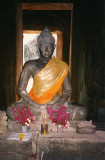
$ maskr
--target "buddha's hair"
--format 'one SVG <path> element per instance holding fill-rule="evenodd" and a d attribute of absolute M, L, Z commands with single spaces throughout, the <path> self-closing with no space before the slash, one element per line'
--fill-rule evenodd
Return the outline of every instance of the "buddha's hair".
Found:
<path fill-rule="evenodd" d="M 55 45 L 55 39 L 52 34 L 49 30 L 47 26 L 46 26 L 42 32 L 40 34 L 37 39 L 37 43 L 39 47 L 42 43 L 47 42 L 51 43 L 51 44 Z"/>

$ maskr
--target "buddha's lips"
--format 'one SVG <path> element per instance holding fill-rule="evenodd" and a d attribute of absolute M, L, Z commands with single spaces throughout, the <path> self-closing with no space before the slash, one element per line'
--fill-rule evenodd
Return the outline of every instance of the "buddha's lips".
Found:
<path fill-rule="evenodd" d="M 44 52 L 43 55 L 46 57 L 48 57 L 52 54 L 48 52 Z"/>

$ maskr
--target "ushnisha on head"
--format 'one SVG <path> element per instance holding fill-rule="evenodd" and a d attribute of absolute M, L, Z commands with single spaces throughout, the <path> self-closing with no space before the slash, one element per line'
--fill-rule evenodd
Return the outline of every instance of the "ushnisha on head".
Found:
<path fill-rule="evenodd" d="M 51 35 L 53 34 L 49 31 L 48 27 L 45 27 L 45 28 L 40 34 L 37 39 L 37 42 L 38 46 L 39 46 L 44 43 L 50 43 L 55 46 L 55 38 Z"/>
<path fill-rule="evenodd" d="M 55 47 L 55 40 L 53 36 L 52 35 L 52 34 L 46 26 L 45 28 L 38 37 L 37 40 L 38 47 L 40 52 L 40 56 L 47 57 L 45 58 L 50 58 L 52 55 L 54 51 Z"/>

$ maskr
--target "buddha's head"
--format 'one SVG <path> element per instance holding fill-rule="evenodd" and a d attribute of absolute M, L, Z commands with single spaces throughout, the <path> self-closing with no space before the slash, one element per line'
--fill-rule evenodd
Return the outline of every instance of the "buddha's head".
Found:
<path fill-rule="evenodd" d="M 40 54 L 40 55 L 45 57 L 48 58 L 52 57 L 53 51 L 54 53 L 55 45 L 55 40 L 53 36 L 52 35 L 52 34 L 47 27 L 41 32 L 42 33 L 38 36 L 37 41 L 38 46 Z"/>

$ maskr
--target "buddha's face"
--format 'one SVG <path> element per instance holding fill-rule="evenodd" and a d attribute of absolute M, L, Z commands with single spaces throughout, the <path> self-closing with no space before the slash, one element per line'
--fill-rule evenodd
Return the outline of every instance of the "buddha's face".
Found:
<path fill-rule="evenodd" d="M 52 55 L 54 51 L 54 45 L 51 43 L 42 43 L 39 47 L 40 54 L 43 56 L 47 58 L 50 58 Z"/>

